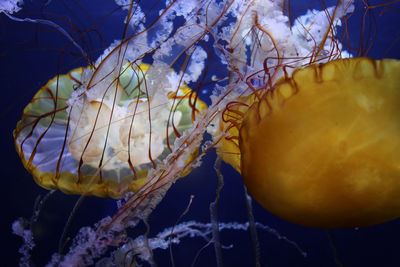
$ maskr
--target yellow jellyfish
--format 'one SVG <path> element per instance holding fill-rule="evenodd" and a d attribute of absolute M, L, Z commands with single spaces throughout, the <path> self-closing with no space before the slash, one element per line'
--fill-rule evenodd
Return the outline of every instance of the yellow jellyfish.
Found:
<path fill-rule="evenodd" d="M 15 146 L 26 169 L 31 173 L 38 184 L 47 189 L 59 189 L 66 193 L 91 195 L 103 197 L 122 198 L 127 191 L 133 192 L 142 186 L 145 181 L 148 169 L 154 167 L 166 157 L 182 131 L 188 128 L 197 114 L 207 107 L 186 85 L 163 91 L 164 95 L 149 93 L 150 82 L 149 65 L 143 64 L 136 67 L 126 63 L 121 70 L 117 69 L 117 82 L 111 74 L 115 70 L 108 70 L 106 65 L 102 71 L 105 75 L 99 74 L 101 65 L 96 72 L 89 68 L 80 68 L 73 70 L 66 75 L 61 75 L 51 80 L 40 89 L 24 110 L 22 118 L 18 123 L 14 133 Z M 90 79 L 89 86 L 84 86 L 88 79 Z"/>
<path fill-rule="evenodd" d="M 367 58 L 353 58 L 333 61 L 325 64 L 318 64 L 294 71 L 292 77 L 281 78 L 272 89 L 250 107 L 241 124 L 239 137 L 240 155 L 236 153 L 236 161 L 240 157 L 240 167 L 244 182 L 252 196 L 266 209 L 281 218 L 300 225 L 313 227 L 330 228 L 356 227 L 374 225 L 400 217 L 400 61 L 391 59 L 375 60 Z"/>

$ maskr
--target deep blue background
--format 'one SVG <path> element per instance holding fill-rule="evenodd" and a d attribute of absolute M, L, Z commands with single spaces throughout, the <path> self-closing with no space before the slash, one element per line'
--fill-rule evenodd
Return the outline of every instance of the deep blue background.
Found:
<path fill-rule="evenodd" d="M 11 223 L 19 217 L 30 217 L 34 200 L 39 194 L 44 195 L 47 191 L 36 185 L 31 176 L 23 167 L 13 145 L 12 132 L 25 107 L 37 90 L 58 73 L 65 73 L 75 67 L 87 65 L 75 55 L 79 52 L 71 46 L 66 46 L 67 40 L 52 28 L 26 23 L 15 23 L 0 14 L 0 73 L 1 95 L 0 99 L 1 205 L 1 266 L 16 266 L 18 261 L 18 249 L 21 243 L 19 238 L 11 234 Z M 68 26 L 71 20 L 78 29 L 95 29 L 86 34 L 88 42 L 82 45 L 90 52 L 94 60 L 113 39 L 119 39 L 122 31 L 120 26 L 123 19 L 122 11 L 110 12 L 117 7 L 110 1 L 56 1 L 45 8 L 42 1 L 29 2 L 17 16 L 50 19 L 64 26 L 70 33 L 76 29 Z M 305 258 L 292 246 L 269 233 L 259 231 L 262 262 L 263 266 L 336 266 L 330 243 L 325 230 L 301 227 L 278 219 L 254 203 L 254 212 L 257 221 L 276 229 L 283 235 L 294 241 L 309 255 Z M 209 222 L 209 204 L 215 197 L 216 175 L 213 169 L 215 154 L 210 154 L 205 158 L 202 166 L 183 179 L 178 180 L 158 207 L 150 217 L 151 236 L 174 224 L 186 207 L 191 194 L 195 196 L 192 206 L 182 221 L 193 220 Z M 400 236 L 400 221 L 396 220 L 380 225 L 360 229 L 334 230 L 330 231 L 336 241 L 336 248 L 345 266 L 400 266 L 399 240 Z M 63 225 L 78 197 L 56 192 L 46 204 L 35 228 L 38 235 L 37 245 L 32 256 L 39 267 L 49 260 L 52 253 L 56 252 Z M 399 40 L 399 5 L 392 9 L 375 11 L 378 35 L 369 56 L 377 58 L 385 57 L 400 58 Z M 225 177 L 225 186 L 222 191 L 219 212 L 220 220 L 224 222 L 236 221 L 245 222 L 247 217 L 244 201 L 242 182 L 239 175 L 229 166 L 223 164 L 222 171 Z M 224 245 L 233 245 L 233 249 L 223 250 L 225 266 L 254 266 L 253 256 L 248 232 L 222 231 L 221 236 Z M 92 224 L 115 209 L 115 201 L 95 198 L 86 198 L 77 213 L 68 235 L 72 237 L 81 226 Z M 176 266 L 189 266 L 197 251 L 206 243 L 199 239 L 186 239 L 179 245 L 172 247 Z M 355 42 L 351 44 L 354 50 L 358 49 L 357 43 L 360 33 L 362 9 L 356 13 L 348 26 L 350 34 Z M 214 247 L 209 246 L 200 256 L 196 266 L 215 266 Z M 169 252 L 156 250 L 155 255 L 159 266 L 171 266 Z M 304 9 L 296 5 L 296 1 L 292 1 L 292 14 L 303 13 Z M 302 0 L 303 6 L 319 6 Z M 105 20 L 99 23 L 95 23 L 98 19 L 106 16 Z M 336 1 L 328 1 L 328 5 Z"/>

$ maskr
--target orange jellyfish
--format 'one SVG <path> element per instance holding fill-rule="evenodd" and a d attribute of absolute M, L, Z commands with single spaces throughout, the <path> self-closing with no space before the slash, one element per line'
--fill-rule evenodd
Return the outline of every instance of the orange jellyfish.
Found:
<path fill-rule="evenodd" d="M 394 219 L 400 216 L 400 129 L 399 113 L 400 101 L 400 61 L 387 59 L 377 60 L 366 58 L 354 58 L 333 61 L 326 64 L 319 64 L 296 70 L 290 78 L 283 78 L 255 104 L 248 111 L 243 121 L 240 131 L 241 171 L 243 179 L 253 197 L 265 208 L 279 217 L 304 226 L 331 228 L 368 226 Z"/>
<path fill-rule="evenodd" d="M 223 112 L 218 131 L 226 134 L 217 147 L 217 151 L 223 160 L 240 172 L 251 195 L 265 208 L 279 217 L 304 226 L 327 228 L 336 228 L 366 226 L 385 222 L 399 217 L 399 204 L 397 194 L 400 189 L 398 182 L 399 138 L 397 115 L 399 100 L 399 62 L 395 60 L 378 61 L 364 58 L 327 60 L 331 63 L 322 64 L 317 62 L 339 55 L 335 50 L 340 44 L 324 44 L 330 37 L 329 30 L 320 45 L 316 46 L 307 63 L 293 68 L 292 62 L 297 63 L 305 58 L 282 56 L 280 45 L 274 36 L 279 36 L 267 25 L 262 27 L 255 16 L 255 27 L 260 33 L 252 33 L 270 41 L 275 49 L 276 57 L 265 57 L 264 68 L 246 79 L 253 94 L 245 93 L 229 103 Z M 304 19 L 302 26 L 306 35 L 312 35 L 310 19 Z M 333 13 L 338 12 L 344 2 L 338 1 Z M 265 40 L 255 52 L 262 54 Z M 276 74 L 281 70 L 284 77 L 278 80 Z M 267 63 L 274 60 L 276 64 L 268 68 Z M 344 4 L 344 10 L 349 10 L 351 5 Z M 289 72 L 296 68 L 291 79 Z"/>

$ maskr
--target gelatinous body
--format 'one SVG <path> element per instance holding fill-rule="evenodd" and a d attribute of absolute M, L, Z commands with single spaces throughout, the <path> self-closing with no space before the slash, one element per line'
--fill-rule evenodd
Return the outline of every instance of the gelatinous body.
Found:
<path fill-rule="evenodd" d="M 49 189 L 59 189 L 67 193 L 119 198 L 126 192 L 134 192 L 143 184 L 147 175 L 147 170 L 163 160 L 173 146 L 175 138 L 192 123 L 192 115 L 207 108 L 199 99 L 194 106 L 189 103 L 197 96 L 185 85 L 178 90 L 162 91 L 166 95 L 162 98 L 149 95 L 146 84 L 148 67 L 145 63 L 135 68 L 127 63 L 118 78 L 118 83 L 110 82 L 101 88 L 101 81 L 89 88 L 84 88 L 84 72 L 90 72 L 89 68 L 76 69 L 67 74 L 54 78 L 41 88 L 27 107 L 14 132 L 15 146 L 27 170 L 32 173 L 36 182 L 43 187 Z"/>
<path fill-rule="evenodd" d="M 245 118 L 240 131 L 241 168 L 244 181 L 253 197 L 269 211 L 286 220 L 305 226 L 333 228 L 367 226 L 383 222 L 400 217 L 400 61 L 387 59 L 381 61 L 365 58 L 355 58 L 334 61 L 326 64 L 315 65 L 294 71 L 292 78 L 283 78 L 255 104 L 250 108 Z"/>

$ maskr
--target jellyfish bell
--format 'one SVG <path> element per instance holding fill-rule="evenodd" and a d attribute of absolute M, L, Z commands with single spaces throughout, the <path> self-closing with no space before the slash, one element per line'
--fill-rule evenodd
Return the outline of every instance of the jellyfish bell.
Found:
<path fill-rule="evenodd" d="M 372 67 L 362 61 L 358 64 L 356 59 L 342 62 L 340 58 L 350 57 L 336 37 L 338 33 L 333 27 L 342 25 L 345 15 L 354 11 L 355 7 L 351 1 L 338 1 L 336 6 L 328 8 L 323 12 L 309 11 L 303 16 L 297 18 L 290 29 L 283 18 L 278 34 L 268 21 L 263 21 L 259 18 L 269 17 L 262 14 L 262 8 L 253 13 L 253 28 L 235 32 L 232 40 L 235 41 L 235 35 L 241 37 L 246 36 L 249 45 L 254 45 L 250 59 L 245 57 L 245 53 L 237 54 L 238 59 L 242 54 L 242 62 L 251 62 L 246 68 L 254 73 L 243 72 L 237 76 L 246 78 L 245 90 L 241 88 L 240 95 L 228 102 L 221 116 L 216 128 L 217 135 L 225 135 L 217 145 L 217 151 L 223 160 L 233 166 L 242 176 L 245 183 L 253 197 L 265 208 L 280 217 L 298 224 L 316 227 L 355 227 L 375 224 L 397 218 L 395 192 L 391 203 L 389 199 L 378 207 L 372 203 L 359 203 L 358 213 L 350 211 L 351 204 L 345 205 L 343 201 L 332 204 L 330 210 L 321 203 L 320 210 L 307 210 L 305 206 L 322 200 L 324 195 L 328 200 L 329 194 L 325 196 L 318 186 L 331 193 L 332 199 L 341 195 L 340 189 L 335 196 L 335 187 L 328 188 L 327 184 L 310 181 L 302 183 L 302 168 L 298 175 L 299 179 L 289 178 L 285 180 L 279 176 L 291 170 L 273 161 L 268 162 L 268 153 L 274 156 L 274 160 L 281 160 L 292 166 L 286 154 L 291 153 L 294 148 L 288 146 L 285 151 L 278 146 L 289 143 L 295 148 L 303 144 L 304 150 L 308 148 L 301 138 L 294 136 L 290 141 L 280 140 L 280 135 L 285 136 L 285 131 L 290 125 L 290 118 L 281 118 L 274 124 L 264 129 L 252 120 L 261 116 L 255 112 L 263 99 L 271 99 L 266 105 L 269 109 L 281 111 L 285 106 L 284 94 L 277 94 L 276 86 L 286 80 L 288 84 L 295 84 L 295 80 L 289 77 L 293 71 L 298 78 L 304 69 L 333 68 L 337 66 L 344 77 L 347 72 L 376 79 L 381 73 L 373 74 Z M 380 62 L 371 60 L 371 65 L 387 75 L 386 79 L 396 81 L 398 69 L 395 63 Z M 330 94 L 321 93 L 322 89 L 307 99 L 311 108 L 316 107 L 319 99 L 332 98 L 331 106 L 320 106 L 321 110 L 330 107 L 334 111 L 339 108 L 341 99 L 334 100 Z M 323 142 L 327 137 L 321 136 L 319 148 L 313 138 L 314 130 L 310 127 L 305 137 L 315 146 L 310 145 L 311 150 L 321 151 Z M 306 120 L 311 123 L 315 122 L 314 128 L 321 128 L 317 123 L 317 109 L 313 109 L 307 116 L 298 120 L 299 125 Z M 301 190 L 300 184 L 306 188 L 316 188 L 317 195 L 307 203 L 304 196 L 308 191 Z M 348 196 L 357 210 L 357 195 L 350 190 Z M 310 74 L 306 77 L 314 79 L 312 83 L 325 84 L 321 77 Z M 305 170 L 310 163 L 300 161 L 304 158 L 300 155 L 293 156 Z M 389 82 L 378 78 L 376 89 Z M 393 90 L 387 89 L 387 98 L 392 98 L 395 94 Z M 269 134 L 275 134 L 276 140 L 265 141 Z M 394 111 L 390 115 L 392 125 L 396 125 Z M 290 179 L 299 182 L 298 191 Z M 324 177 L 315 166 L 313 169 L 320 177 Z M 308 81 L 302 79 L 302 86 L 307 87 Z M 312 173 L 307 177 L 317 179 L 317 175 Z M 325 120 L 333 121 L 329 118 L 319 119 L 320 124 Z M 325 65 L 317 65 L 325 62 L 338 62 Z M 376 7 L 366 5 L 367 11 Z M 358 52 L 362 56 L 362 43 Z M 288 88 L 280 89 L 288 94 Z M 293 170 L 291 175 L 295 177 L 297 173 Z M 340 179 L 336 186 L 343 185 Z M 386 181 L 390 187 L 391 178 Z M 384 158 L 389 156 L 379 155 L 377 157 Z M 331 90 L 332 95 L 339 90 Z M 367 206 L 377 207 L 368 210 Z M 349 88 L 347 92 L 356 92 Z M 364 115 L 365 120 L 372 119 Z M 247 21 L 243 16 L 240 21 Z M 302 101 L 298 100 L 299 105 L 303 105 Z M 277 10 L 274 15 L 279 18 Z M 239 83 L 233 81 L 238 88 Z M 296 101 L 295 93 L 292 101 Z M 329 159 L 329 155 L 321 158 Z M 367 97 L 365 104 L 370 101 Z M 328 80 L 331 77 L 322 77 Z M 350 82 L 346 85 L 351 88 Z M 255 150 L 262 154 L 257 155 Z M 374 95 L 367 96 L 372 99 Z M 350 118 L 352 113 L 345 118 Z M 334 182 L 333 178 L 328 180 Z"/>
<path fill-rule="evenodd" d="M 57 76 L 42 87 L 25 109 L 23 115 L 14 132 L 15 145 L 24 165 L 38 184 L 47 189 L 59 189 L 65 193 L 91 195 L 103 197 L 122 198 L 126 192 L 134 192 L 144 184 L 147 174 L 147 170 L 162 162 L 173 146 L 177 136 L 191 125 L 193 113 L 197 114 L 207 107 L 200 99 L 191 105 L 197 95 L 184 85 L 179 88 L 160 89 L 155 96 L 150 94 L 147 83 L 152 83 L 149 65 L 143 64 L 136 66 L 126 62 L 115 76 L 108 70 L 94 70 L 90 67 L 76 69 L 65 75 Z M 100 78 L 92 78 L 101 71 L 106 74 Z M 89 79 L 93 85 L 86 86 Z M 110 60 L 108 56 L 105 60 Z"/>
<path fill-rule="evenodd" d="M 398 115 L 400 103 L 400 61 L 391 59 L 377 60 L 366 58 L 354 58 L 333 61 L 296 70 L 290 78 L 282 78 L 261 99 L 251 106 L 244 119 L 240 131 L 241 172 L 244 181 L 251 195 L 266 209 L 279 217 L 297 224 L 314 227 L 333 228 L 368 226 L 392 220 L 400 216 L 400 132 Z"/>

